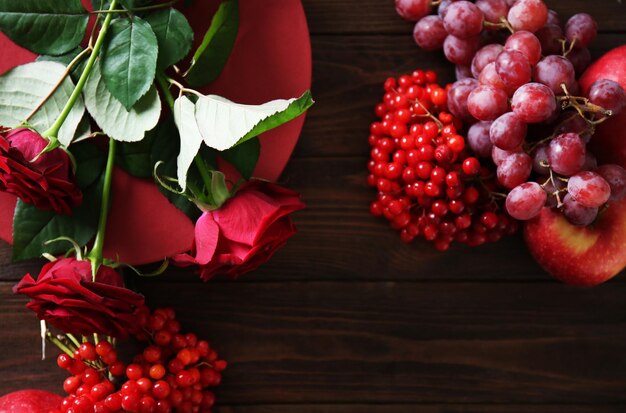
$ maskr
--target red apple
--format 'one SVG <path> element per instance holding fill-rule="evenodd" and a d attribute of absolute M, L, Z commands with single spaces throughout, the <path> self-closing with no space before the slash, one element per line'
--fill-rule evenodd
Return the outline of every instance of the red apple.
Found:
<path fill-rule="evenodd" d="M 588 287 L 597 285 L 608 280 L 620 272 L 626 265 L 626 198 L 607 208 L 593 225 L 588 227 L 578 227 L 569 223 L 561 213 L 549 208 L 543 208 L 539 216 L 526 223 L 524 230 L 525 241 L 531 253 L 536 260 L 545 270 L 556 278 L 568 284 Z"/>
<path fill-rule="evenodd" d="M 590 144 L 591 151 L 596 155 L 601 163 L 614 163 L 626 167 L 626 110 L 623 110 L 621 113 L 603 123 L 598 126 Z M 626 90 L 626 44 L 610 51 L 603 56 L 591 65 L 582 76 L 579 81 L 583 95 L 587 94 L 593 82 L 600 79 L 607 79 L 612 80 L 618 83 Z"/>
<path fill-rule="evenodd" d="M 571 224 L 559 213 L 545 207 L 538 217 L 525 224 L 524 233 L 526 243 L 532 255 L 543 268 L 558 279 L 568 284 L 580 286 L 594 286 L 611 279 L 626 267 L 626 199 L 611 205 L 604 211 L 593 225 L 588 227 L 578 227 Z M 598 158 L 600 164 L 613 163 L 626 167 L 626 110 L 600 125 L 596 131 L 590 145 L 592 151 Z M 617 82 L 626 90 L 626 46 L 621 46 L 609 52 L 589 67 L 580 80 L 582 94 L 587 94 L 592 83 L 599 79 L 609 79 Z"/>
<path fill-rule="evenodd" d="M 28 389 L 14 392 L 0 397 L 0 413 L 49 413 L 61 407 L 62 397 L 58 395 L 45 391 Z"/>

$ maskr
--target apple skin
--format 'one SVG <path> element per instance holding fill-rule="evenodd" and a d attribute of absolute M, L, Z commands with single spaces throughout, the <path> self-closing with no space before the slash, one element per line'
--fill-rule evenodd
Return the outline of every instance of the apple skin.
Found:
<path fill-rule="evenodd" d="M 62 397 L 46 391 L 30 389 L 17 391 L 0 397 L 0 413 L 49 413 L 61 407 Z"/>
<path fill-rule="evenodd" d="M 549 273 L 564 283 L 584 287 L 591 287 L 602 283 L 614 277 L 626 267 L 626 198 L 609 206 L 591 227 L 578 227 L 571 224 L 560 214 L 549 208 L 544 208 L 539 216 L 527 222 L 524 227 L 524 238 L 531 253 L 537 262 Z M 599 164 L 614 163 L 626 168 L 626 109 L 616 116 L 599 125 L 590 143 L 591 151 L 597 156 Z M 583 94 L 586 95 L 592 83 L 599 79 L 609 79 L 617 82 L 626 90 L 626 46 L 622 46 L 610 51 L 589 67 L 579 80 Z"/>
<path fill-rule="evenodd" d="M 538 217 L 527 222 L 524 229 L 524 238 L 531 253 L 537 262 L 549 273 L 562 282 L 572 285 L 584 287 L 591 287 L 602 283 L 610 279 L 620 272 L 626 265 L 626 199 L 622 199 L 607 208 L 593 225 L 588 227 L 578 227 L 569 223 L 562 214 L 550 208 L 543 208 Z"/>
<path fill-rule="evenodd" d="M 622 112 L 599 125 L 589 145 L 592 151 L 597 157 L 601 164 L 608 163 L 613 163 L 626 167 L 626 109 Z M 612 80 L 618 83 L 626 90 L 626 45 L 611 50 L 604 55 L 590 66 L 581 77 L 579 81 L 583 95 L 586 96 L 593 82 L 600 79 L 607 79 Z"/>

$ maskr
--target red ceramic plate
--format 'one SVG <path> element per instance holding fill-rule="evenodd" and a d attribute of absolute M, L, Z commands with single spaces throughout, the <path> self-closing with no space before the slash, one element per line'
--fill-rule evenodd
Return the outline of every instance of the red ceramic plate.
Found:
<path fill-rule="evenodd" d="M 310 41 L 306 19 L 300 0 L 245 0 L 240 3 L 240 29 L 234 50 L 220 78 L 202 92 L 219 94 L 239 103 L 259 104 L 272 99 L 298 97 L 311 86 L 311 56 Z M 113 186 L 113 201 L 106 237 L 105 256 L 112 258 L 119 256 L 120 261 L 136 265 L 154 262 L 189 249 L 193 236 L 193 223 L 162 196 L 152 181 L 133 178 L 121 170 L 115 170 Z M 261 139 L 261 157 L 254 175 L 274 181 L 280 176 L 292 152 L 304 123 L 304 116 L 263 135 Z M 219 1 L 195 1 L 194 5 L 183 9 L 195 30 L 198 44 L 209 25 Z M 15 66 L 32 61 L 37 56 L 16 46 L 0 33 L 0 73 Z M 10 195 L 0 192 L 0 239 L 12 243 L 12 218 L 16 199 Z"/>

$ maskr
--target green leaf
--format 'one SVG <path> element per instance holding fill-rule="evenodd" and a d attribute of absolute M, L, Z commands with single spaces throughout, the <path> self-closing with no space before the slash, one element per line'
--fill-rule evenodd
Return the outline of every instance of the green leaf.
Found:
<path fill-rule="evenodd" d="M 170 8 L 151 13 L 144 19 L 149 23 L 157 38 L 159 50 L 158 55 L 157 68 L 164 69 L 175 64 L 185 57 L 190 50 L 193 42 L 194 33 L 192 28 L 184 15 L 175 9 Z"/>
<path fill-rule="evenodd" d="M 0 125 L 7 127 L 14 127 L 19 126 L 53 89 L 65 73 L 65 67 L 61 63 L 40 61 L 19 66 L 0 76 Z M 56 120 L 74 90 L 74 85 L 70 79 L 66 78 L 51 97 L 46 102 L 30 119 L 28 123 L 31 127 L 41 133 L 47 130 Z M 85 110 L 83 100 L 78 98 L 67 119 L 61 128 L 58 137 L 62 144 L 66 146 L 71 142 Z"/>
<path fill-rule="evenodd" d="M 243 137 L 238 141 L 237 146 L 263 133 L 273 129 L 296 118 L 308 110 L 314 103 L 312 96 L 310 91 L 306 91 L 302 96 L 291 103 L 286 110 L 275 114 L 261 121 Z"/>
<path fill-rule="evenodd" d="M 136 16 L 130 18 L 123 18 L 114 20 L 110 27 L 106 45 L 102 50 L 101 69 L 105 84 L 113 96 L 129 111 L 135 104 L 150 88 L 155 78 L 158 49 L 157 39 L 149 23 Z"/>
<path fill-rule="evenodd" d="M 235 43 L 239 27 L 239 9 L 237 0 L 224 0 L 213 18 L 210 26 L 201 44 L 193 57 L 190 69 L 186 72 L 186 77 L 189 84 L 196 87 L 205 85 L 212 82 L 218 78 L 227 62 Z"/>
<path fill-rule="evenodd" d="M 172 177 L 176 176 L 177 165 L 176 158 L 180 148 L 180 140 L 176 126 L 173 117 L 170 117 L 159 124 L 154 133 L 155 135 L 154 140 L 155 144 L 152 147 L 151 160 L 152 166 L 160 161 L 164 162 L 158 170 L 159 176 L 165 177 Z M 168 200 L 190 218 L 194 222 L 199 218 L 200 212 L 196 205 L 191 202 L 185 197 L 171 192 L 163 188 L 159 184 L 159 189 Z M 200 183 L 202 179 L 190 173 L 189 180 Z"/>
<path fill-rule="evenodd" d="M 157 137 L 159 126 L 156 129 L 147 133 L 145 138 L 139 142 L 124 142 L 119 145 L 116 154 L 116 163 L 127 172 L 131 175 L 140 178 L 152 178 L 154 166 L 152 162 L 151 154 L 153 149 L 152 147 Z"/>
<path fill-rule="evenodd" d="M 154 128 L 158 123 L 161 111 L 161 103 L 156 89 L 152 86 L 147 94 L 143 96 L 131 110 L 127 111 L 124 107 L 107 89 L 102 78 L 99 65 L 95 64 L 82 92 L 85 99 L 85 105 L 95 121 L 105 134 L 118 141 L 135 142 L 142 140 L 146 132 Z"/>
<path fill-rule="evenodd" d="M 230 149 L 220 153 L 221 157 L 237 169 L 245 179 L 250 179 L 254 171 L 260 155 L 260 142 L 258 138 L 254 138 L 245 142 Z"/>
<path fill-rule="evenodd" d="M 92 239 L 96 232 L 99 215 L 99 210 L 93 205 L 100 205 L 105 163 L 104 154 L 91 144 L 83 143 L 72 148 L 78 164 L 77 175 L 77 182 L 83 184 L 83 202 L 80 207 L 76 208 L 71 216 L 57 215 L 53 212 L 39 210 L 35 206 L 18 201 L 14 215 L 13 260 L 22 260 L 36 258 L 45 253 L 56 254 L 64 252 L 68 246 L 63 243 L 53 243 L 49 245 L 43 245 L 46 241 L 62 237 L 73 238 L 79 245 L 84 246 Z"/>
<path fill-rule="evenodd" d="M 80 188 L 87 188 L 93 184 L 100 176 L 106 165 L 106 157 L 104 152 L 91 142 L 82 142 L 76 144 L 71 147 L 71 152 L 76 161 L 76 182 Z"/>
<path fill-rule="evenodd" d="M 80 0 L 0 0 L 0 30 L 16 43 L 38 54 L 61 55 L 71 50 L 79 45 L 84 36 L 88 21 L 89 15 L 82 5 Z"/>
<path fill-rule="evenodd" d="M 88 114 L 85 114 L 79 123 L 72 141 L 74 144 L 90 138 L 92 134 L 90 118 Z"/>

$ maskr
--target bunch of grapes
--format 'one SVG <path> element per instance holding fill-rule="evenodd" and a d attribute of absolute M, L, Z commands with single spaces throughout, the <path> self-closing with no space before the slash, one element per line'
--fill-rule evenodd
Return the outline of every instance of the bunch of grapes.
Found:
<path fill-rule="evenodd" d="M 226 362 L 218 359 L 218 354 L 212 349 L 207 341 L 199 340 L 195 334 L 181 334 L 181 328 L 172 309 L 158 309 L 151 314 L 146 306 L 138 312 L 138 330 L 135 335 L 138 340 L 150 343 L 129 365 L 120 360 L 116 349 L 110 341 L 102 340 L 96 343 L 86 341 L 78 345 L 69 341 L 63 345 L 66 351 L 58 356 L 57 364 L 71 374 L 62 385 L 68 396 L 63 400 L 60 413 L 93 413 L 126 412 L 149 413 L 190 413 L 199 412 L 210 413 L 215 401 L 214 393 L 207 389 L 217 386 L 221 381 L 221 373 L 226 367 Z"/>
<path fill-rule="evenodd" d="M 519 220 L 527 220 L 537 216 L 544 206 L 558 208 L 571 223 L 583 226 L 591 224 L 605 205 L 626 196 L 626 171 L 618 165 L 598 165 L 596 159 L 587 146 L 597 124 L 618 113 L 626 107 L 626 95 L 618 83 L 607 79 L 597 80 L 584 97 L 577 96 L 580 90 L 577 78 L 591 62 L 588 46 L 597 35 L 597 24 L 590 15 L 583 13 L 573 15 L 562 28 L 558 13 L 548 9 L 542 0 L 479 0 L 475 2 L 452 0 L 433 2 L 426 0 L 396 0 L 397 11 L 404 18 L 417 21 L 413 37 L 419 46 L 427 50 L 443 49 L 446 58 L 456 65 L 457 81 L 448 90 L 448 107 L 452 114 L 472 125 L 467 132 L 468 145 L 480 157 L 490 159 L 495 165 L 498 184 L 507 194 L 506 209 L 511 216 Z M 436 3 L 438 15 L 428 15 Z"/>
<path fill-rule="evenodd" d="M 378 197 L 371 205 L 370 210 L 373 215 L 385 217 L 394 229 L 398 230 L 403 241 L 409 243 L 419 236 L 434 243 L 435 248 L 442 251 L 448 249 L 453 240 L 473 246 L 499 240 L 503 235 L 515 233 L 518 223 L 502 211 L 500 199 L 495 196 L 495 168 L 484 167 L 468 148 L 465 139 L 456 132 L 462 128 L 462 122 L 447 111 L 448 91 L 436 84 L 437 78 L 435 72 L 418 70 L 413 73 L 386 80 L 383 102 L 377 105 L 375 111 L 380 120 L 371 124 L 370 131 L 371 159 L 368 165 L 369 173 L 368 184 L 378 190 Z"/>

